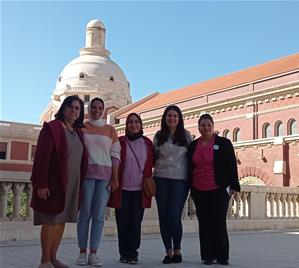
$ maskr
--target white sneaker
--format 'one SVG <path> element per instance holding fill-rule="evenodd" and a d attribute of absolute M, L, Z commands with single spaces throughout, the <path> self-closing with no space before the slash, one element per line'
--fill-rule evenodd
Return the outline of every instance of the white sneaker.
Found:
<path fill-rule="evenodd" d="M 102 263 L 100 259 L 97 255 L 96 253 L 90 253 L 88 259 L 88 264 L 92 266 L 98 267 L 102 266 Z"/>
<path fill-rule="evenodd" d="M 40 263 L 39 268 L 55 268 L 52 264 L 51 262 L 48 262 L 44 263 Z"/>
<path fill-rule="evenodd" d="M 87 254 L 85 253 L 80 253 L 76 261 L 76 265 L 77 264 L 81 266 L 84 266 L 88 264 L 87 259 Z"/>

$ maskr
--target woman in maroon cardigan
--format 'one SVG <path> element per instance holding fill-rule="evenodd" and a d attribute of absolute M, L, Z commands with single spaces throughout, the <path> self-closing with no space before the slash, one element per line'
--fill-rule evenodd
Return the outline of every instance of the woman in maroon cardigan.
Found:
<path fill-rule="evenodd" d="M 115 208 L 118 233 L 120 262 L 125 263 L 134 264 L 138 264 L 138 251 L 141 241 L 141 224 L 145 208 L 151 208 L 151 198 L 146 196 L 143 190 L 143 179 L 152 176 L 153 158 L 153 144 L 147 137 L 143 136 L 142 121 L 139 115 L 135 113 L 128 114 L 126 121 L 126 135 L 119 138 L 121 146 L 121 159 L 119 169 L 119 188 L 115 192 L 111 193 L 108 206 Z"/>
<path fill-rule="evenodd" d="M 41 230 L 41 243 L 42 253 L 41 262 L 38 268 L 67 268 L 68 266 L 57 260 L 56 255 L 64 230 L 65 222 L 76 222 L 79 203 L 79 195 L 81 182 L 84 177 L 87 161 L 87 156 L 82 139 L 82 134 L 80 129 L 83 125 L 84 111 L 83 101 L 77 96 L 69 96 L 63 102 L 53 121 L 44 124 L 38 139 L 31 178 L 33 189 L 31 204 L 34 211 L 34 225 L 42 225 Z"/>

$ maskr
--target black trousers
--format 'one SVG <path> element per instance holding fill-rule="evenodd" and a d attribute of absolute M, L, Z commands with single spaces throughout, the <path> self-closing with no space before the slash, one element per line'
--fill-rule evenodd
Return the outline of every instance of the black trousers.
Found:
<path fill-rule="evenodd" d="M 116 214 L 116 219 L 118 234 L 118 238 L 119 254 L 125 258 L 129 258 L 138 257 L 138 250 L 140 246 L 141 240 L 141 223 L 143 218 L 144 212 L 144 208 L 141 207 L 142 201 L 142 191 L 130 191 L 122 190 L 122 207 L 115 210 Z"/>
<path fill-rule="evenodd" d="M 227 231 L 226 219 L 230 196 L 225 189 L 221 188 L 215 190 L 207 191 L 200 191 L 192 187 L 191 193 L 196 209 L 199 225 L 199 234 L 200 244 L 201 260 L 219 260 L 221 261 L 229 259 L 229 243 Z"/>

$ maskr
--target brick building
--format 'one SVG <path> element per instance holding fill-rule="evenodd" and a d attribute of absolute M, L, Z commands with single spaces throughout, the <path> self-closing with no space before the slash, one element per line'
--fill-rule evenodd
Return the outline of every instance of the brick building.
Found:
<path fill-rule="evenodd" d="M 161 116 L 166 106 L 170 104 L 176 104 L 182 109 L 186 127 L 194 136 L 198 136 L 197 125 L 198 116 L 203 113 L 209 113 L 214 117 L 216 129 L 220 135 L 228 137 L 233 141 L 238 162 L 240 178 L 243 182 L 276 186 L 288 186 L 299 187 L 299 137 L 298 133 L 299 111 L 299 54 L 295 54 L 237 72 L 162 94 L 156 93 L 120 109 L 108 115 L 110 122 L 115 125 L 119 135 L 123 135 L 125 118 L 131 112 L 136 112 L 140 114 L 144 122 L 144 131 L 147 136 L 152 137 L 160 127 Z M 0 163 L 1 181 L 16 181 L 20 179 L 25 180 L 29 179 L 37 139 L 41 126 L 35 125 L 0 121 L 1 134 L 0 149 Z"/>
<path fill-rule="evenodd" d="M 169 92 L 161 94 L 155 93 L 148 97 L 110 114 L 110 121 L 117 123 L 116 127 L 120 135 L 124 134 L 124 124 L 126 116 L 131 112 L 136 112 L 140 114 L 144 122 L 145 134 L 152 138 L 156 131 L 160 129 L 161 116 L 166 106 L 170 104 L 177 104 L 182 110 L 186 127 L 195 137 L 199 135 L 197 128 L 198 117 L 203 113 L 209 113 L 213 116 L 215 123 L 215 128 L 220 135 L 229 138 L 233 141 L 239 166 L 239 175 L 243 183 L 251 183 L 278 186 L 299 186 L 299 137 L 298 133 L 299 111 L 299 54 L 295 54 L 230 74 Z"/>

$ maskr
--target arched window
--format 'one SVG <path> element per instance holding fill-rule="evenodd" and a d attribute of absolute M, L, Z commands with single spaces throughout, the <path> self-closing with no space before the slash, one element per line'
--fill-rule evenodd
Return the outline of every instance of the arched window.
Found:
<path fill-rule="evenodd" d="M 233 142 L 237 142 L 240 141 L 240 129 L 239 128 L 235 128 L 233 132 Z"/>
<path fill-rule="evenodd" d="M 289 120 L 287 126 L 288 126 L 287 129 L 287 135 L 299 134 L 298 133 L 298 129 L 297 122 L 296 120 L 292 118 L 292 119 Z"/>
<path fill-rule="evenodd" d="M 265 123 L 263 126 L 262 131 L 262 137 L 264 138 L 268 138 L 272 136 L 272 129 L 270 124 L 269 123 Z"/>
<path fill-rule="evenodd" d="M 230 131 L 226 129 L 223 131 L 223 137 L 230 139 L 231 138 Z"/>
<path fill-rule="evenodd" d="M 275 124 L 275 131 L 274 135 L 277 137 L 278 136 L 283 136 L 283 123 L 281 121 L 277 121 Z"/>
<path fill-rule="evenodd" d="M 82 79 L 84 79 L 86 76 L 86 74 L 82 72 L 79 73 L 79 78 Z"/>

